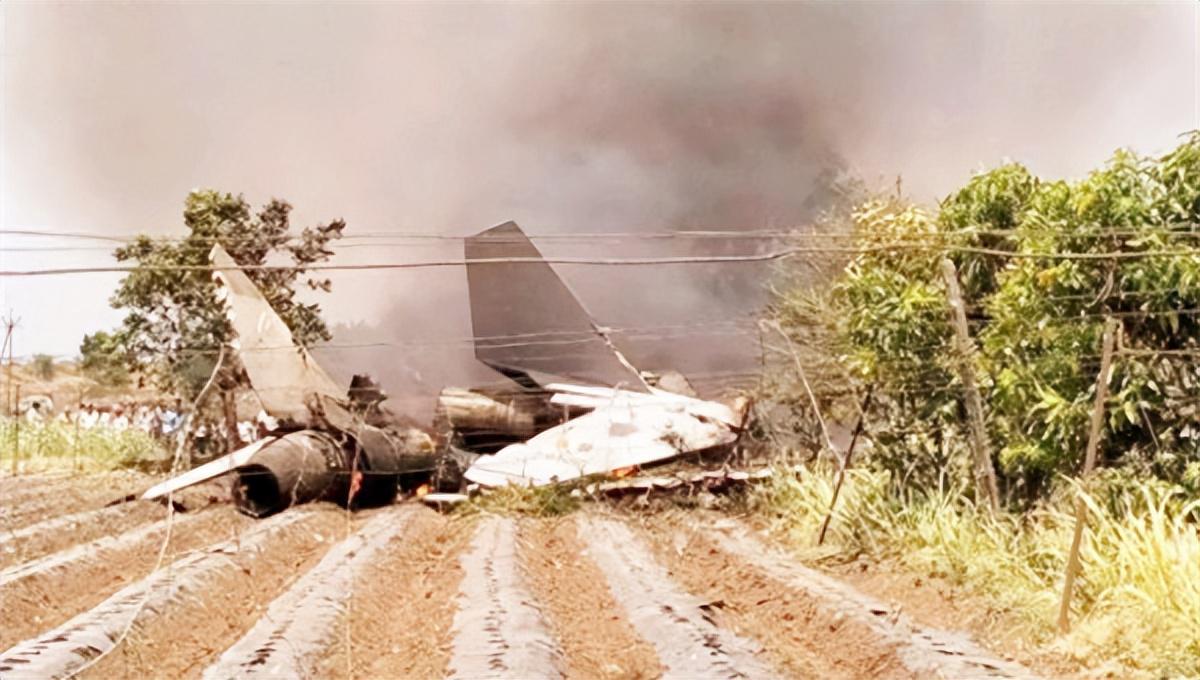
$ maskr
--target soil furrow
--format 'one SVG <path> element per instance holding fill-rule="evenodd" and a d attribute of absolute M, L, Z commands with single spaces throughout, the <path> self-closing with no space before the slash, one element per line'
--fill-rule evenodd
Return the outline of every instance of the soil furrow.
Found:
<path fill-rule="evenodd" d="M 676 587 L 667 571 L 658 564 L 639 538 L 624 525 L 612 520 L 581 517 L 580 521 L 590 554 L 606 578 L 613 594 L 640 635 L 653 643 L 669 677 L 702 678 L 758 678 L 773 677 L 773 673 L 756 658 L 753 643 L 714 624 L 706 609 L 710 605 Z"/>
<path fill-rule="evenodd" d="M 271 603 L 266 613 L 245 636 L 223 653 L 219 659 L 205 670 L 203 677 L 210 680 L 246 677 L 313 677 L 316 662 L 335 633 L 335 626 L 350 596 L 361 567 L 369 563 L 379 550 L 403 531 L 415 508 L 385 510 L 371 518 L 354 534 L 331 548 L 320 562 Z"/>
<path fill-rule="evenodd" d="M 130 633 L 127 642 L 83 674 L 83 678 L 171 678 L 198 677 L 201 671 L 263 618 L 271 601 L 320 560 L 337 538 L 349 530 L 345 511 L 332 505 L 321 504 L 292 509 L 258 522 L 253 527 L 266 523 L 265 536 L 253 545 L 226 544 L 218 551 L 201 553 L 207 559 L 182 581 L 172 578 L 169 599 L 151 617 L 140 619 Z M 172 566 L 171 571 L 178 575 L 179 568 Z"/>
<path fill-rule="evenodd" d="M 31 482 L 17 490 L 0 495 L 0 533 L 5 533 L 60 516 L 99 508 L 114 500 L 147 488 L 154 478 L 138 473 L 114 473 L 66 479 L 58 483 L 50 484 Z"/>
<path fill-rule="evenodd" d="M 455 633 L 449 675 L 456 678 L 502 677 L 507 678 L 541 678 L 560 677 L 561 654 L 530 594 L 524 584 L 516 558 L 515 523 L 511 519 L 493 517 L 483 520 L 474 537 L 470 551 L 463 555 L 461 561 L 464 573 L 454 624 Z"/>
<path fill-rule="evenodd" d="M 106 536 L 59 551 L 0 571 L 0 588 L 24 579 L 58 569 L 78 561 L 93 561 L 103 559 L 103 553 L 125 550 L 149 539 L 164 536 L 169 524 L 175 529 L 183 529 L 202 517 L 198 514 L 178 514 L 171 518 L 160 520 L 116 535 Z"/>
<path fill-rule="evenodd" d="M 166 512 L 163 506 L 151 503 L 128 503 L 49 519 L 0 536 L 0 569 L 6 569 L 17 564 L 37 559 L 106 537 L 113 537 L 151 523 L 165 516 Z"/>
<path fill-rule="evenodd" d="M 521 523 L 519 534 L 519 554 L 531 591 L 544 608 L 552 629 L 563 650 L 567 676 L 573 678 L 648 678 L 660 676 L 664 670 L 652 645 L 638 635 L 609 591 L 604 575 L 595 564 L 577 535 L 575 522 L 568 520 L 528 520 Z"/>
<path fill-rule="evenodd" d="M 712 537 L 721 549 L 755 566 L 773 578 L 819 601 L 822 608 L 835 618 L 855 622 L 874 633 L 882 645 L 893 647 L 902 664 L 916 677 L 939 677 L 967 680 L 1005 678 L 1033 678 L 1034 674 L 1017 664 L 1003 660 L 979 647 L 967 635 L 916 626 L 902 617 L 889 617 L 892 612 L 883 604 L 845 584 L 801 565 L 751 536 L 744 527 L 737 527 L 728 532 L 713 532 Z"/>
<path fill-rule="evenodd" d="M 202 552 L 195 552 L 122 589 L 97 606 L 79 615 L 55 629 L 17 645 L 0 655 L 0 672 L 7 677 L 58 678 L 76 674 L 94 658 L 111 650 L 129 626 L 154 618 L 183 595 L 203 588 L 215 572 L 235 566 L 228 556 L 258 550 L 275 532 L 303 517 L 298 513 L 279 516 L 277 520 L 261 522 L 239 539 L 228 541 Z"/>
<path fill-rule="evenodd" d="M 894 646 L 880 639 L 874 631 L 850 619 L 827 612 L 810 596 L 772 578 L 753 564 L 721 550 L 708 538 L 713 532 L 713 522 L 695 522 L 690 516 L 676 521 L 661 515 L 648 519 L 641 528 L 656 555 L 670 570 L 673 577 L 688 591 L 713 603 L 713 614 L 725 625 L 761 641 L 767 657 L 791 676 L 851 679 L 866 677 L 901 680 L 916 677 L 900 662 Z"/>
<path fill-rule="evenodd" d="M 76 559 L 58 567 L 40 571 L 0 588 L 0 611 L 4 620 L 0 630 L 0 650 L 58 624 L 96 605 L 118 589 L 146 575 L 156 563 L 162 546 L 163 534 L 150 534 L 140 542 L 94 553 L 87 559 Z M 183 528 L 173 526 L 167 555 L 170 559 L 184 551 L 199 548 L 232 536 L 253 522 L 227 507 L 184 515 L 176 515 L 176 519 L 188 518 Z"/>
<path fill-rule="evenodd" d="M 390 542 L 374 560 L 360 570 L 354 584 L 348 609 L 338 627 L 344 634 L 328 647 L 315 676 L 323 678 L 440 678 L 446 675 L 451 640 L 450 631 L 455 612 L 454 602 L 462 577 L 459 556 L 469 543 L 471 532 L 469 523 L 451 519 L 425 508 L 415 507 L 401 540 Z"/>

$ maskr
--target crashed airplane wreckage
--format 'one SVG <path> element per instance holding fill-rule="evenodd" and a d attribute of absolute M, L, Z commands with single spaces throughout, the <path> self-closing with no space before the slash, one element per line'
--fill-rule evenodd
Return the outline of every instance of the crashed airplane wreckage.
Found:
<path fill-rule="evenodd" d="M 510 221 L 466 239 L 465 250 L 476 358 L 505 377 L 505 387 L 447 388 L 439 395 L 433 437 L 387 409 L 384 393 L 365 376 L 355 376 L 348 391 L 341 388 L 291 336 L 289 330 L 257 288 L 218 244 L 211 253 L 215 278 L 237 338 L 234 347 L 265 410 L 282 423 L 279 428 L 246 447 L 150 488 L 141 498 L 154 499 L 225 474 L 234 474 L 233 500 L 243 513 L 262 518 L 298 503 L 327 499 L 360 507 L 391 503 L 401 487 L 432 481 L 439 491 L 460 490 L 463 486 L 544 485 L 662 463 L 684 454 L 728 449 L 745 426 L 746 403 L 728 405 L 696 398 L 683 375 L 640 373 L 612 343 L 517 225 Z"/>

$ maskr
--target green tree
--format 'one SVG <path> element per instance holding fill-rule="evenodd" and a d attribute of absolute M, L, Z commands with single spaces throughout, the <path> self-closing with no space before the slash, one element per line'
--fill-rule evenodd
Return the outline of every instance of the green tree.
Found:
<path fill-rule="evenodd" d="M 1078 183 L 1043 183 L 1031 200 L 1018 230 L 1017 252 L 1024 256 L 1002 273 L 998 289 L 988 303 L 991 321 L 982 334 L 985 355 L 996 377 L 991 400 L 1002 437 L 1001 464 L 1012 472 L 1047 474 L 1076 466 L 1084 443 L 1098 365 L 1097 357 L 1104 317 L 1112 315 L 1120 322 L 1122 352 L 1117 358 L 1108 407 L 1108 430 L 1104 452 L 1110 461 L 1120 461 L 1177 481 L 1200 457 L 1196 426 L 1196 385 L 1200 383 L 1200 364 L 1196 361 L 1200 331 L 1200 260 L 1195 254 L 1200 187 L 1200 134 L 1192 134 L 1175 150 L 1160 159 L 1146 159 L 1127 151 L 1118 151 L 1105 166 Z M 1059 254 L 1098 255 L 1115 252 L 1122 257 L 1085 259 L 1052 257 Z"/>
<path fill-rule="evenodd" d="M 54 378 L 55 372 L 55 365 L 53 356 L 43 354 L 36 354 L 33 358 L 33 369 L 36 376 L 41 379 L 48 381 Z"/>
<path fill-rule="evenodd" d="M 1156 159 L 1120 150 L 1102 167 L 1076 182 L 1042 180 L 1012 163 L 977 176 L 942 202 L 936 215 L 894 199 L 867 200 L 854 213 L 854 243 L 860 249 L 828 289 L 833 358 L 876 387 L 873 435 L 882 464 L 902 466 L 906 478 L 960 459 L 963 417 L 957 371 L 953 369 L 945 292 L 938 264 L 944 256 L 957 261 L 972 332 L 981 347 L 973 362 L 987 405 L 988 424 L 1010 489 L 1023 488 L 1030 496 L 1057 474 L 1079 469 L 1098 372 L 1102 329 L 1108 316 L 1119 321 L 1119 340 L 1107 410 L 1107 427 L 1102 452 L 1108 462 L 1176 481 L 1195 478 L 1200 467 L 1200 400 L 1200 256 L 1200 132 L 1188 134 L 1176 149 Z M 770 310 L 799 343 L 807 317 L 790 311 L 789 302 L 803 298 L 787 290 Z"/>
<path fill-rule="evenodd" d="M 95 334 L 85 335 L 80 346 L 81 359 L 80 368 L 85 376 L 105 386 L 122 387 L 129 383 L 130 377 L 124 344 L 118 333 L 110 333 L 98 330 Z"/>
<path fill-rule="evenodd" d="M 292 232 L 290 221 L 291 205 L 273 198 L 255 215 L 243 196 L 203 189 L 188 194 L 183 215 L 187 234 L 181 239 L 158 239 L 143 235 L 115 251 L 116 260 L 137 265 L 120 283 L 110 302 L 113 307 L 127 312 L 119 331 L 111 336 L 121 347 L 119 354 L 128 369 L 145 375 L 162 389 L 192 398 L 211 374 L 220 347 L 231 339 L 232 333 L 209 270 L 209 254 L 214 244 L 221 244 L 239 265 L 255 267 L 272 266 L 245 270 L 289 328 L 298 344 L 307 345 L 331 338 L 318 304 L 301 302 L 296 295 L 299 285 L 329 292 L 331 281 L 307 276 L 309 266 L 331 258 L 330 242 L 341 237 L 345 224 L 342 219 Z M 227 390 L 235 386 L 236 378 L 231 372 L 219 385 Z"/>

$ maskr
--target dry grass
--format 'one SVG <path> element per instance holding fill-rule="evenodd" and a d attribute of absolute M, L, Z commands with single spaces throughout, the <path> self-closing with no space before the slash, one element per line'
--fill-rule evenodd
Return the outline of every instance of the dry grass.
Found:
<path fill-rule="evenodd" d="M 857 470 L 850 474 L 831 528 L 829 551 L 893 559 L 912 568 L 960 582 L 1018 618 L 1022 635 L 1030 644 L 1051 648 L 1087 668 L 1103 668 L 1124 677 L 1200 677 L 1200 538 L 1195 521 L 1200 501 L 1188 501 L 1178 489 L 1151 482 L 1131 483 L 1099 504 L 1094 496 L 1083 495 L 1091 510 L 1071 634 L 1059 638 L 1054 629 L 1073 520 L 1068 497 L 1021 515 L 1004 514 L 994 519 L 979 512 L 955 490 L 896 497 L 885 474 Z M 831 494 L 829 475 L 813 474 L 800 479 L 782 473 L 750 499 L 751 507 L 767 517 L 775 529 L 800 549 L 810 548 Z"/>

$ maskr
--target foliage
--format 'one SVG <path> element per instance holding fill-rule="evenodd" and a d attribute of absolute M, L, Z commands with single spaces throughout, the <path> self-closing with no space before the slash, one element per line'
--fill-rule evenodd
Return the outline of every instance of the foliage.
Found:
<path fill-rule="evenodd" d="M 970 324 L 980 350 L 971 360 L 984 395 L 990 429 L 1009 491 L 1024 488 L 1029 498 L 1057 473 L 1079 469 L 1095 387 L 1104 318 L 1113 316 L 1121 327 L 1107 416 L 1104 458 L 1179 483 L 1200 461 L 1200 426 L 1196 425 L 1200 382 L 1200 256 L 1200 135 L 1197 131 L 1160 159 L 1148 159 L 1123 150 L 1080 182 L 1042 181 L 1015 163 L 979 175 L 942 202 L 936 214 L 891 198 L 867 200 L 852 215 L 856 255 L 829 287 L 828 315 L 835 327 L 826 334 L 824 357 L 848 367 L 861 384 L 874 383 L 877 405 L 871 419 L 880 464 L 929 486 L 962 460 L 964 417 L 940 263 L 947 256 L 957 263 Z M 811 292 L 792 287 L 780 293 L 770 313 L 799 344 L 808 317 L 789 311 Z"/>
<path fill-rule="evenodd" d="M 130 374 L 127 366 L 131 363 L 126 354 L 125 344 L 119 332 L 113 333 L 98 330 L 96 333 L 84 336 L 80 346 L 81 361 L 80 368 L 84 375 L 102 385 L 114 387 L 122 387 L 130 383 Z"/>
<path fill-rule="evenodd" d="M 959 191 L 942 202 L 937 219 L 946 234 L 945 241 L 959 246 L 1004 251 L 1014 251 L 1013 233 L 1020 224 L 1027 205 L 1039 186 L 1038 180 L 1024 167 L 1015 162 L 975 176 Z M 994 292 L 1003 263 L 1003 259 L 985 254 L 964 251 L 949 253 L 957 266 L 965 298 L 969 300 L 980 300 Z"/>
<path fill-rule="evenodd" d="M 841 359 L 862 382 L 877 386 L 872 430 L 879 445 L 876 461 L 902 478 L 932 485 L 946 468 L 964 464 L 958 381 L 941 266 L 942 225 L 927 210 L 890 199 L 868 201 L 853 213 L 856 242 L 863 250 L 847 267 L 832 287 L 831 300 L 840 325 L 837 346 Z"/>
<path fill-rule="evenodd" d="M 33 371 L 35 376 L 42 380 L 47 381 L 52 380 L 55 374 L 56 368 L 53 356 L 42 354 L 36 354 L 33 358 Z"/>
<path fill-rule="evenodd" d="M 1086 577 L 1079 582 L 1071 635 L 1056 641 L 1055 628 L 1066 554 L 1073 523 L 1070 500 L 1066 495 L 1050 499 L 1022 516 L 1004 513 L 993 519 L 966 500 L 958 487 L 894 494 L 894 482 L 887 473 L 852 469 L 842 492 L 824 553 L 826 559 L 860 556 L 893 561 L 911 571 L 964 584 L 987 597 L 993 614 L 998 613 L 1031 644 L 1048 643 L 1083 667 L 1109 661 L 1120 664 L 1119 677 L 1196 676 L 1200 669 L 1200 573 L 1200 536 L 1193 522 L 1200 504 L 1179 487 L 1145 480 L 1104 487 L 1083 497 L 1090 510 L 1090 532 L 1081 552 Z M 828 470 L 799 477 L 789 473 L 777 474 L 749 500 L 751 508 L 800 550 L 812 544 L 832 492 Z"/>
<path fill-rule="evenodd" d="M 1018 230 L 1017 253 L 1034 256 L 1068 253 L 1166 253 L 1117 259 L 1065 259 L 1026 257 L 1014 261 L 1003 274 L 998 291 L 986 302 L 991 318 L 981 335 L 989 366 L 996 378 L 991 400 L 1004 444 L 1000 461 L 1007 470 L 1049 473 L 1074 464 L 1083 448 L 1098 366 L 1098 351 L 1105 315 L 1119 319 L 1122 351 L 1117 358 L 1108 407 L 1106 453 L 1109 459 L 1133 464 L 1178 481 L 1187 465 L 1200 459 L 1194 424 L 1200 368 L 1193 355 L 1200 326 L 1195 311 L 1200 309 L 1200 261 L 1194 254 L 1196 226 L 1176 221 L 1195 217 L 1177 208 L 1195 200 L 1174 172 L 1183 158 L 1193 158 L 1191 172 L 1200 172 L 1194 159 L 1200 149 L 1200 135 L 1195 135 L 1165 158 L 1154 162 L 1120 150 L 1105 167 L 1076 184 L 1044 184 L 1033 198 Z"/>
<path fill-rule="evenodd" d="M 23 470 L 27 472 L 73 468 L 86 471 L 100 471 L 127 468 L 151 468 L 166 462 L 166 455 L 156 440 L 140 430 L 111 428 L 100 426 L 80 430 L 70 423 L 53 420 L 37 423 L 19 422 L 6 418 L 0 420 L 0 467 L 8 468 L 15 453 L 19 452 L 19 462 Z"/>
<path fill-rule="evenodd" d="M 273 198 L 255 215 L 243 196 L 198 189 L 187 196 L 183 217 L 188 234 L 179 241 L 142 236 L 115 251 L 116 260 L 137 265 L 121 282 L 110 304 L 128 312 L 119 330 L 111 336 L 127 369 L 147 374 L 163 389 L 194 396 L 212 371 L 218 348 L 228 341 L 232 333 L 208 270 L 210 252 L 214 245 L 220 243 L 241 266 L 258 267 L 244 270 L 289 327 L 298 343 L 305 345 L 331 338 L 317 303 L 304 303 L 296 297 L 300 282 L 315 290 L 330 291 L 330 280 L 305 277 L 309 266 L 331 258 L 330 242 L 340 237 L 345 225 L 340 219 L 292 234 L 289 203 Z"/>

